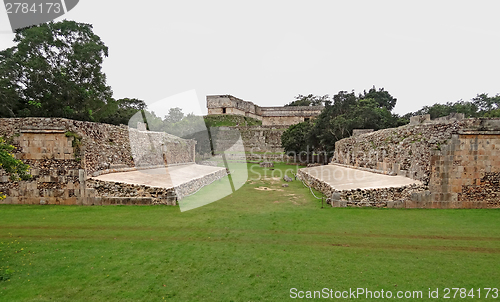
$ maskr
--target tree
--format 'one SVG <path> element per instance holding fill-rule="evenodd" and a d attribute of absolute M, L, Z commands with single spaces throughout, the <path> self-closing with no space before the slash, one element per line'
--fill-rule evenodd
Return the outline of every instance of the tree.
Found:
<path fill-rule="evenodd" d="M 67 20 L 58 23 L 50 22 L 17 30 L 14 40 L 18 45 L 1 52 L 0 79 L 2 83 L 0 95 L 8 95 L 8 107 L 10 115 L 21 116 L 64 117 L 82 120 L 94 120 L 94 116 L 106 107 L 106 102 L 111 98 L 112 92 L 110 87 L 106 85 L 106 77 L 101 68 L 103 58 L 108 56 L 108 49 L 97 35 L 92 32 L 92 25 Z"/>
<path fill-rule="evenodd" d="M 489 97 L 487 93 L 481 93 L 483 94 L 479 94 L 474 98 L 472 100 L 473 104 L 477 106 L 479 111 L 483 113 L 485 113 L 494 110 L 500 109 L 500 96 L 498 93 L 497 95 L 493 97 Z"/>
<path fill-rule="evenodd" d="M 27 180 L 31 178 L 31 176 L 28 172 L 29 170 L 29 166 L 25 164 L 20 160 L 15 159 L 14 155 L 11 152 L 15 147 L 9 144 L 7 144 L 3 138 L 0 138 L 0 169 L 2 169 L 10 175 L 10 180 L 15 181 L 20 179 Z M 0 192 L 0 200 L 5 198 L 2 192 Z"/>
<path fill-rule="evenodd" d="M 0 104 L 0 118 L 9 117 L 15 117 L 19 100 L 19 95 L 18 93 L 19 87 L 16 81 L 16 63 L 12 59 L 14 52 L 14 48 L 10 48 L 0 52 L 0 98 L 2 101 Z"/>
<path fill-rule="evenodd" d="M 294 98 L 297 100 L 290 102 L 291 103 L 284 105 L 287 106 L 320 106 L 324 105 L 325 102 L 329 100 L 329 96 L 328 95 L 320 96 L 315 96 L 312 94 L 306 95 L 308 96 L 300 95 L 300 94 Z"/>
<path fill-rule="evenodd" d="M 281 140 L 282 146 L 286 152 L 294 152 L 298 154 L 302 151 L 308 150 L 308 145 L 310 141 L 309 139 L 309 135 L 313 126 L 313 124 L 308 121 L 302 122 L 291 126 L 286 130 L 282 133 Z M 310 147 L 309 150 L 312 151 Z"/>
<path fill-rule="evenodd" d="M 383 87 L 378 90 L 377 90 L 374 85 L 368 92 L 364 91 L 363 95 L 360 94 L 359 98 L 362 99 L 372 99 L 376 102 L 378 107 L 381 108 L 385 108 L 389 111 L 393 111 L 391 110 L 395 107 L 397 100 L 397 99 L 391 96 L 389 92 L 385 91 Z"/>
<path fill-rule="evenodd" d="M 407 119 L 398 116 L 389 110 L 395 106 L 396 99 L 391 96 L 388 92 L 381 89 L 377 90 L 373 88 L 367 93 L 361 94 L 358 96 L 353 92 L 341 91 L 334 95 L 332 99 L 324 99 L 325 107 L 318 117 L 308 126 L 300 124 L 294 125 L 285 131 L 282 137 L 282 144 L 285 151 L 303 152 L 320 151 L 330 152 L 334 150 L 336 141 L 352 135 L 353 129 L 372 129 L 376 130 L 399 126 L 407 123 Z"/>
<path fill-rule="evenodd" d="M 437 103 L 431 106 L 425 106 L 421 109 L 413 113 L 409 114 L 409 116 L 412 116 L 429 114 L 432 120 L 433 119 L 441 117 L 446 116 L 452 113 L 463 113 L 466 118 L 483 116 L 483 114 L 477 110 L 479 109 L 477 104 L 473 102 L 463 101 L 460 100 L 454 103 L 450 102 L 443 104 Z"/>
<path fill-rule="evenodd" d="M 168 113 L 169 114 L 164 117 L 164 121 L 170 123 L 176 123 L 180 121 L 184 118 L 184 113 L 183 113 L 181 108 L 177 107 L 174 108 L 170 108 Z"/>
<path fill-rule="evenodd" d="M 392 113 L 386 108 L 381 108 L 376 100 L 370 98 L 364 99 L 359 99 L 355 97 L 354 93 L 348 93 L 342 91 L 335 95 L 333 104 L 328 104 L 325 109 L 318 117 L 314 127 L 311 133 L 311 143 L 321 150 L 329 152 L 334 150 L 336 141 L 352 135 L 353 129 L 372 129 L 376 130 L 399 126 L 402 122 L 398 116 Z"/>
<path fill-rule="evenodd" d="M 113 124 L 117 125 L 122 124 L 127 125 L 132 117 L 139 111 L 144 110 L 146 107 L 145 101 L 141 100 L 133 98 L 133 99 L 126 98 L 115 100 L 113 98 L 109 98 L 106 105 L 94 116 L 95 120 L 99 122 Z"/>

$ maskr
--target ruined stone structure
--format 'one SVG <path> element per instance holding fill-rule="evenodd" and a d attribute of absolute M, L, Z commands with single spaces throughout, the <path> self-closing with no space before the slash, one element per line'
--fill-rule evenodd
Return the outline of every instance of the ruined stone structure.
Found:
<path fill-rule="evenodd" d="M 353 129 L 352 134 L 352 136 L 356 136 L 372 132 L 375 130 L 373 129 Z"/>
<path fill-rule="evenodd" d="M 96 176 L 107 173 L 195 163 L 195 141 L 182 139 L 168 134 L 134 129 L 123 125 L 119 126 L 70 120 L 61 118 L 12 118 L 10 119 L 0 119 L 0 136 L 10 139 L 15 147 L 15 156 L 30 165 L 33 177 L 30 181 L 10 182 L 4 171 L 0 169 L 0 192 L 4 192 L 9 196 L 1 203 L 21 204 L 175 204 L 177 200 L 176 189 L 184 195 L 195 191 L 207 183 L 207 179 L 198 179 L 186 184 L 182 184 L 182 188 L 153 189 L 131 185 L 119 185 L 128 188 L 120 194 L 110 194 L 108 189 L 111 185 L 89 180 L 87 176 Z M 224 176 L 219 174 L 210 177 L 220 178 Z"/>
<path fill-rule="evenodd" d="M 260 107 L 251 102 L 239 99 L 230 95 L 216 95 L 212 96 L 207 96 L 207 106 L 209 115 L 223 114 L 227 114 L 247 116 L 262 121 L 262 126 L 289 126 L 315 117 L 320 114 L 324 107 L 322 106 L 298 106 L 276 107 Z"/>
<path fill-rule="evenodd" d="M 389 192 L 380 194 L 373 190 L 366 190 L 353 195 L 353 192 L 339 192 L 337 203 L 334 199 L 332 204 L 358 206 L 368 201 L 376 201 L 378 206 L 398 207 L 459 208 L 469 208 L 500 207 L 500 119 L 487 118 L 465 119 L 460 114 L 431 121 L 428 117 L 415 117 L 412 124 L 396 128 L 382 130 L 344 139 L 337 142 L 335 148 L 335 156 L 332 163 L 379 173 L 404 176 L 421 181 L 424 187 L 413 188 L 404 195 L 395 195 Z M 320 181 L 316 181 L 317 188 L 333 196 L 335 188 L 325 188 Z M 404 192 L 405 188 L 393 188 L 393 190 Z"/>
<path fill-rule="evenodd" d="M 250 127 L 219 127 L 212 130 L 212 138 L 216 143 L 215 148 L 221 151 L 224 150 L 227 156 L 237 160 L 258 161 L 264 160 L 277 161 L 283 161 L 285 158 L 284 151 L 281 145 L 281 136 L 287 128 L 275 126 L 254 126 Z M 235 136 L 240 136 L 242 146 L 233 146 Z M 241 150 L 245 150 L 245 154 L 241 154 Z"/>

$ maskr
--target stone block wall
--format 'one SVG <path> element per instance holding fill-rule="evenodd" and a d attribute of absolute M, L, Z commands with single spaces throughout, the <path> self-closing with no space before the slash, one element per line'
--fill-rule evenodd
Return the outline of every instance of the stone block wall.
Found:
<path fill-rule="evenodd" d="M 284 161 L 284 151 L 281 145 L 281 136 L 287 128 L 275 126 L 251 126 L 249 127 L 219 127 L 210 129 L 215 150 L 219 153 L 223 151 L 232 159 L 236 159 L 252 161 L 268 160 L 279 161 Z M 237 142 L 240 137 L 241 141 Z"/>
<path fill-rule="evenodd" d="M 16 148 L 14 152 L 15 156 L 30 165 L 33 178 L 29 181 L 9 182 L 9 177 L 0 168 L 0 192 L 4 192 L 9 196 L 1 203 L 24 204 L 86 204 L 87 193 L 86 182 L 87 175 L 97 175 L 105 173 L 148 167 L 194 163 L 195 159 L 195 141 L 182 139 L 165 133 L 154 132 L 131 129 L 124 125 L 118 126 L 88 122 L 84 122 L 58 118 L 12 118 L 8 119 L 0 119 L 0 135 L 9 139 Z"/>
<path fill-rule="evenodd" d="M 21 132 L 22 129 L 40 130 L 51 129 L 59 129 L 76 134 L 81 137 L 82 163 L 83 167 L 88 173 L 92 173 L 96 171 L 108 169 L 113 165 L 122 166 L 133 167 L 134 163 L 131 152 L 129 140 L 128 127 L 123 125 L 119 126 L 88 122 L 77 121 L 60 118 L 10 118 L 8 119 L 0 119 L 0 136 L 11 137 Z"/>
<path fill-rule="evenodd" d="M 301 122 L 304 122 L 304 117 L 298 116 L 267 116 L 262 118 L 262 122 L 264 126 L 269 126 L 286 125 L 290 125 L 297 124 Z"/>
<path fill-rule="evenodd" d="M 194 162 L 195 154 L 195 140 L 185 140 L 180 138 L 163 132 L 141 131 L 131 128 L 129 131 L 129 136 L 131 151 L 131 156 L 134 158 L 135 166 L 138 167 L 164 165 L 174 165 Z"/>
<path fill-rule="evenodd" d="M 261 107 L 262 121 L 263 125 L 291 125 L 299 123 L 305 121 L 306 118 L 314 118 L 321 113 L 324 107 L 322 106 L 288 106 L 284 107 Z"/>
<path fill-rule="evenodd" d="M 414 125 L 423 123 L 430 122 L 431 121 L 430 114 L 425 114 L 427 115 L 422 115 L 414 116 L 410 117 L 410 125 Z"/>
<path fill-rule="evenodd" d="M 336 143 L 335 156 L 333 162 L 386 174 L 393 175 L 401 175 L 422 181 L 429 191 L 423 195 L 416 195 L 406 203 L 407 207 L 467 208 L 500 207 L 500 161 L 498 157 L 500 153 L 500 120 L 487 118 L 473 119 L 463 119 L 459 116 L 448 118 L 390 129 L 386 129 L 341 140 Z"/>
<path fill-rule="evenodd" d="M 100 205 L 113 204 L 114 201 L 119 204 L 123 204 L 124 202 L 131 203 L 138 198 L 141 205 L 140 201 L 147 202 L 144 204 L 154 204 L 175 205 L 177 200 L 174 188 L 161 188 L 115 182 L 110 182 L 93 179 L 87 179 L 88 197 L 85 202 L 85 205 Z"/>
<path fill-rule="evenodd" d="M 432 168 L 429 188 L 433 196 L 433 200 L 440 201 L 450 201 L 458 203 L 472 203 L 483 202 L 485 207 L 500 207 L 500 131 L 476 130 L 471 130 L 467 131 L 460 131 L 454 135 L 448 144 L 444 146 L 432 156 L 431 163 Z"/>
<path fill-rule="evenodd" d="M 74 137 L 66 137 L 64 129 L 47 129 L 43 130 L 21 130 L 18 137 L 14 137 L 14 143 L 22 149 L 23 153 L 18 156 L 24 160 L 29 159 L 38 160 L 43 159 L 49 156 L 54 159 L 59 160 L 73 160 L 75 157 L 73 146 Z"/>
<path fill-rule="evenodd" d="M 227 109 L 225 114 L 229 114 L 246 115 L 261 120 L 261 114 L 257 112 L 259 110 L 257 106 L 251 102 L 245 101 L 230 95 L 214 95 L 212 96 L 207 96 L 207 107 L 209 115 L 216 114 L 223 114 L 223 108 Z"/>
<path fill-rule="evenodd" d="M 332 205 L 334 207 L 386 207 L 392 208 L 401 207 L 406 207 L 406 204 L 410 204 L 417 194 L 425 194 L 426 186 L 414 184 L 400 187 L 396 187 L 372 189 L 337 190 L 327 183 L 322 181 L 317 177 L 309 173 L 303 169 L 299 169 L 297 174 L 298 178 L 305 182 L 308 185 L 325 194 L 328 198 L 327 203 Z"/>
<path fill-rule="evenodd" d="M 285 154 L 281 144 L 281 137 L 287 126 L 263 126 L 250 126 L 244 127 L 240 126 L 234 127 L 218 127 L 210 129 L 216 152 L 224 151 L 229 158 L 241 161 L 249 161 L 253 162 L 262 161 L 293 162 L 299 162 L 306 163 L 315 162 L 326 163 L 327 160 L 324 155 L 309 156 L 304 154 L 301 157 L 298 153 L 295 157 L 292 153 L 290 155 Z M 197 154 L 204 159 L 208 159 L 209 154 Z M 241 137 L 241 143 L 234 145 L 239 137 Z"/>
<path fill-rule="evenodd" d="M 16 148 L 14 152 L 15 157 L 22 160 L 30 166 L 30 172 L 32 179 L 28 181 L 10 182 L 4 170 L 0 170 L 0 192 L 4 192 L 8 197 L 0 203 L 25 204 L 79 204 L 85 195 L 85 172 L 79 159 L 80 154 L 73 148 L 73 137 L 67 137 L 64 130 L 59 129 L 31 130 L 22 130 L 12 137 L 12 143 Z"/>
<path fill-rule="evenodd" d="M 201 188 L 209 184 L 226 176 L 227 170 L 219 170 L 203 177 L 193 179 L 187 182 L 171 188 L 164 188 L 130 184 L 117 182 L 107 182 L 91 178 L 87 180 L 87 197 L 84 203 L 86 205 L 100 205 L 123 204 L 176 205 L 178 200 L 196 192 Z"/>
<path fill-rule="evenodd" d="M 245 101 L 234 97 L 230 95 L 215 95 L 213 96 L 207 96 L 207 106 L 209 115 L 220 114 L 228 114 L 248 116 L 262 121 L 264 126 L 275 126 L 284 125 L 288 126 L 302 122 L 306 119 L 313 118 L 320 114 L 324 107 L 322 106 L 288 106 L 278 107 L 260 107 L 251 102 Z"/>
<path fill-rule="evenodd" d="M 374 129 L 353 129 L 352 137 L 353 136 L 358 136 L 358 135 L 370 133 L 374 131 Z"/>
<path fill-rule="evenodd" d="M 413 125 L 407 125 L 396 128 L 385 129 L 353 137 L 346 138 L 336 142 L 333 162 L 350 166 L 367 168 L 380 171 L 385 174 L 400 175 L 416 179 L 428 184 L 430 179 L 431 163 L 431 156 L 435 150 L 438 150 L 450 140 L 453 134 L 458 132 L 459 130 L 478 126 L 480 122 L 478 119 L 465 119 L 435 123 L 428 123 Z"/>
<path fill-rule="evenodd" d="M 59 131 L 70 132 L 81 137 L 82 167 L 89 175 L 97 171 L 138 166 L 147 166 L 164 165 L 164 160 L 171 164 L 190 163 L 194 162 L 194 149 L 195 141 L 182 139 L 162 132 L 140 131 L 124 125 L 118 126 L 98 123 L 78 121 L 60 118 L 9 118 L 0 120 L 0 136 L 11 137 L 25 131 L 52 131 L 49 129 L 55 129 Z M 28 149 L 24 153 L 29 154 Z"/>

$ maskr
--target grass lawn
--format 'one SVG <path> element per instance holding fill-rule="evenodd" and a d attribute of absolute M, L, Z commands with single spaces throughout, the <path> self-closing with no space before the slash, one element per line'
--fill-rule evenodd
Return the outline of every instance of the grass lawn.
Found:
<path fill-rule="evenodd" d="M 445 288 L 475 289 L 475 297 L 456 298 L 463 301 L 483 300 L 487 290 L 481 290 L 481 299 L 477 299 L 477 288 L 500 288 L 500 210 L 364 209 L 324 208 L 299 181 L 292 182 L 289 187 L 282 187 L 283 180 L 271 177 L 295 166 L 277 165 L 274 171 L 253 167 L 246 184 L 238 191 L 220 200 L 192 210 L 181 212 L 178 206 L 115 206 L 93 207 L 65 206 L 0 206 L 0 301 L 276 301 L 291 300 L 290 288 L 300 291 L 320 291 L 324 288 L 342 291 L 359 288 L 375 291 L 390 291 L 394 296 L 399 291 L 423 291 L 423 299 L 405 299 L 407 301 L 428 301 L 428 290 L 439 288 L 439 298 L 433 301 L 444 301 Z M 200 194 L 219 190 L 217 182 L 201 190 Z M 184 202 L 196 201 L 197 195 L 193 195 Z M 362 296 L 358 300 L 370 301 Z"/>

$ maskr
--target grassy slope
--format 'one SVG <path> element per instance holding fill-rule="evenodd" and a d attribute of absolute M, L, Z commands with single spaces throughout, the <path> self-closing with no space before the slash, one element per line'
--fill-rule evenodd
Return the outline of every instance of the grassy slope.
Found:
<path fill-rule="evenodd" d="M 0 301 L 46 301 L 51 300 L 94 301 L 161 301 L 170 299 L 174 301 L 277 301 L 289 299 L 289 289 L 294 287 L 304 290 L 320 290 L 325 287 L 343 290 L 359 287 L 366 287 L 375 290 L 423 290 L 426 294 L 428 288 L 461 287 L 500 287 L 499 259 L 500 251 L 500 212 L 496 210 L 421 210 L 321 208 L 321 204 L 298 182 L 294 182 L 287 188 L 281 188 L 282 181 L 270 178 L 271 171 L 266 170 L 267 178 L 256 181 L 256 174 L 251 174 L 252 179 L 238 191 L 221 200 L 200 208 L 181 213 L 178 207 L 126 207 L 0 206 L 0 275 L 6 276 L 5 269 L 14 270 L 7 281 L 0 281 Z M 203 190 L 218 190 L 217 183 Z M 277 168 L 289 169 L 294 167 L 282 165 Z M 259 168 L 253 169 L 257 172 L 265 172 Z M 263 187 L 273 190 L 256 190 Z"/>

